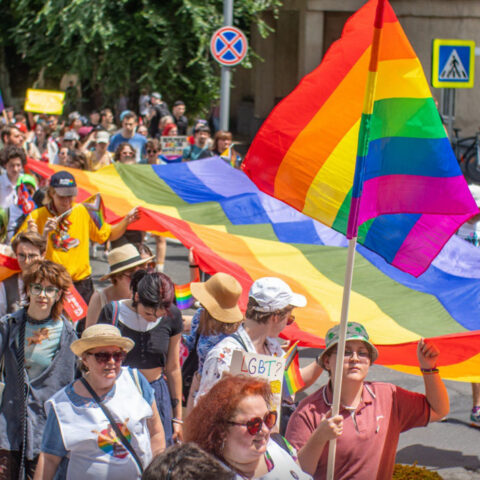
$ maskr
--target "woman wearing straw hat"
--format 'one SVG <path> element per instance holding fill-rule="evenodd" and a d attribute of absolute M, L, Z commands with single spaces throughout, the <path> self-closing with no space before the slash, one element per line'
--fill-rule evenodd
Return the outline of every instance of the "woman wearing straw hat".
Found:
<path fill-rule="evenodd" d="M 117 301 L 123 299 L 127 299 L 131 297 L 130 283 L 133 273 L 155 258 L 154 256 L 142 256 L 134 245 L 127 243 L 110 251 L 107 256 L 107 260 L 109 265 L 109 273 L 100 278 L 101 281 L 110 280 L 112 285 L 97 291 L 93 294 L 88 306 L 88 311 L 86 319 L 86 327 L 94 325 L 97 321 L 101 311 L 104 306 L 113 301 Z"/>
<path fill-rule="evenodd" d="M 134 340 L 135 346 L 126 358 L 125 364 L 134 368 L 138 368 L 147 379 L 154 390 L 158 409 L 164 428 L 167 446 L 174 441 L 182 439 L 182 384 L 179 349 L 183 324 L 181 313 L 173 303 L 174 297 L 174 285 L 169 277 L 161 273 L 149 273 L 144 270 L 139 270 L 133 274 L 131 281 L 131 299 L 112 302 L 102 309 L 98 322 L 116 325 L 125 336 Z"/>
<path fill-rule="evenodd" d="M 193 406 L 193 401 L 200 382 L 200 376 L 207 353 L 218 343 L 227 336 L 237 331 L 243 319 L 243 315 L 238 305 L 242 290 L 240 283 L 232 276 L 226 273 L 220 272 L 215 274 L 205 282 L 191 282 L 191 293 L 202 305 L 193 316 L 190 335 L 183 335 L 183 341 L 190 351 L 196 348 L 196 352 L 198 359 L 198 369 L 192 380 L 187 403 L 187 413 Z"/>
<path fill-rule="evenodd" d="M 435 345 L 422 339 L 418 343 L 417 356 L 425 387 L 426 395 L 403 389 L 392 384 L 380 382 L 364 382 L 370 366 L 378 357 L 378 351 L 370 341 L 366 329 L 360 323 L 348 322 L 347 328 L 339 415 L 331 417 L 332 393 L 335 377 L 335 368 L 339 338 L 339 325 L 332 327 L 327 333 L 325 339 L 326 347 L 317 360 L 328 371 L 331 378 L 330 382 L 302 401 L 288 423 L 286 437 L 297 450 L 300 463 L 304 471 L 313 475 L 315 480 L 324 479 L 326 475 L 328 452 L 328 441 L 337 438 L 335 467 L 335 479 L 390 480 L 393 474 L 396 450 L 400 433 L 411 428 L 425 426 L 429 423 L 441 420 L 449 411 L 448 394 L 436 367 L 439 353 Z"/>
<path fill-rule="evenodd" d="M 152 389 L 144 377 L 138 371 L 122 366 L 122 362 L 134 345 L 133 340 L 122 336 L 119 330 L 112 325 L 98 324 L 85 329 L 80 340 L 73 341 L 70 348 L 79 359 L 83 376 L 57 393 L 46 402 L 48 417 L 42 443 L 42 450 L 35 475 L 35 480 L 49 480 L 53 478 L 62 459 L 68 455 L 67 480 L 80 478 L 84 480 L 93 479 L 129 480 L 139 478 L 152 457 L 165 449 L 164 432 L 156 406 Z"/>

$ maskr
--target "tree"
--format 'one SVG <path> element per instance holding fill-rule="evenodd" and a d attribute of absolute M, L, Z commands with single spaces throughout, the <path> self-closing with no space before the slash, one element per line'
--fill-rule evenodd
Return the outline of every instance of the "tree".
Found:
<path fill-rule="evenodd" d="M 45 77 L 58 78 L 65 72 L 77 73 L 84 89 L 93 92 L 99 85 L 106 102 L 110 103 L 121 94 L 135 95 L 142 86 L 160 91 L 168 102 L 181 98 L 186 102 L 191 112 L 204 111 L 219 94 L 219 68 L 209 54 L 209 40 L 214 30 L 222 25 L 223 2 L 219 0 L 174 0 L 162 1 L 140 0 L 33 0 L 10 1 L 11 14 L 16 21 L 9 31 L 9 38 L 30 68 L 32 73 L 39 73 L 43 67 Z M 261 12 L 270 9 L 277 11 L 281 0 L 237 0 L 234 11 L 234 23 L 249 32 L 251 27 L 258 28 L 263 37 L 268 34 L 269 28 L 261 19 Z M 250 67 L 248 58 L 245 66 Z"/>

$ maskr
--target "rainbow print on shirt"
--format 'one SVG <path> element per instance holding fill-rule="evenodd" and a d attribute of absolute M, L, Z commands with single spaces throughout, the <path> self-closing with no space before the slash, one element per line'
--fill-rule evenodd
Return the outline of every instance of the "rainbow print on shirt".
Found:
<path fill-rule="evenodd" d="M 91 431 L 97 435 L 97 443 L 99 448 L 105 453 L 117 458 L 125 458 L 128 454 L 128 452 L 123 445 L 121 441 L 117 436 L 111 425 L 110 424 L 107 428 L 99 432 L 95 430 Z M 127 425 L 129 419 L 127 418 L 123 424 L 117 423 L 118 427 L 129 442 L 131 441 L 131 434 L 126 425 Z"/>

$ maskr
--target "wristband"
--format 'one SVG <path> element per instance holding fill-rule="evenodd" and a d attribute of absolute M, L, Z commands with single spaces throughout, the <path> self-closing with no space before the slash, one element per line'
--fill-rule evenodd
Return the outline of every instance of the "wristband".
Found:
<path fill-rule="evenodd" d="M 199 265 L 189 265 L 189 268 L 199 268 Z"/>
<path fill-rule="evenodd" d="M 435 374 L 439 373 L 439 369 L 435 367 L 430 369 L 420 368 L 422 374 Z"/>
<path fill-rule="evenodd" d="M 172 418 L 172 422 L 180 425 L 183 425 L 184 422 L 182 422 L 184 421 L 176 418 Z"/>

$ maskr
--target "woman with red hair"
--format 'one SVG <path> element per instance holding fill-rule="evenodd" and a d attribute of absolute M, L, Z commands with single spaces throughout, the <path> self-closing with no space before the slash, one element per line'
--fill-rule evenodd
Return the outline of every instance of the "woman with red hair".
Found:
<path fill-rule="evenodd" d="M 275 427 L 277 419 L 277 411 L 271 408 L 272 394 L 270 386 L 266 381 L 249 377 L 227 375 L 214 385 L 208 393 L 202 397 L 185 421 L 184 435 L 185 441 L 194 442 L 207 452 L 213 455 L 237 474 L 236 479 L 253 479 L 272 480 L 280 478 L 287 479 L 307 480 L 312 478 L 303 472 L 296 461 L 296 452 L 284 438 L 279 436 L 278 443 L 270 438 L 270 432 Z"/>

